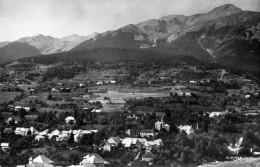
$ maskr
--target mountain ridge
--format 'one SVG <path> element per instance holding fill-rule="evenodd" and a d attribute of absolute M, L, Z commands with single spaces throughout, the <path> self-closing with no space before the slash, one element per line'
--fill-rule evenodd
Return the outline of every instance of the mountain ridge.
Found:
<path fill-rule="evenodd" d="M 98 33 L 94 33 L 86 36 L 82 36 L 74 34 L 72 34 L 72 35 L 60 38 L 56 38 L 48 35 L 47 36 L 40 34 L 30 37 L 23 37 L 15 41 L 26 43 L 33 46 L 39 50 L 43 54 L 48 54 L 60 52 L 67 51 L 74 47 L 80 43 L 86 40 L 94 37 Z"/>
<path fill-rule="evenodd" d="M 25 43 L 19 42 L 11 42 L 4 46 L 5 47 L 0 48 L 0 63 L 6 63 L 17 60 L 18 59 L 34 56 L 39 55 L 41 54 L 39 50 L 32 46 Z"/>

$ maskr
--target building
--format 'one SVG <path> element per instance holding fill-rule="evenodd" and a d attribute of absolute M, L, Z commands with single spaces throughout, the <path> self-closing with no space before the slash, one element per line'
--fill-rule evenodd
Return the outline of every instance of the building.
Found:
<path fill-rule="evenodd" d="M 8 151 L 10 149 L 9 144 L 10 143 L 1 143 L 1 150 L 4 151 Z"/>
<path fill-rule="evenodd" d="M 105 143 L 101 145 L 101 147 L 103 150 L 107 150 L 105 151 L 111 152 L 112 148 L 116 145 L 114 144 L 112 144 L 106 141 Z"/>
<path fill-rule="evenodd" d="M 113 80 L 110 81 L 111 84 L 115 84 L 117 82 Z"/>
<path fill-rule="evenodd" d="M 127 129 L 126 132 L 126 134 L 130 136 L 131 134 L 131 129 Z"/>
<path fill-rule="evenodd" d="M 155 157 L 151 152 L 146 150 L 145 154 L 143 155 L 142 156 L 142 161 L 151 162 Z"/>
<path fill-rule="evenodd" d="M 97 82 L 96 85 L 103 85 L 103 82 Z"/>
<path fill-rule="evenodd" d="M 163 116 L 161 120 L 162 121 L 157 121 L 155 124 L 155 129 L 159 131 L 162 131 L 160 130 L 165 129 L 167 131 L 171 130 L 170 129 L 170 125 L 164 123 L 163 118 Z"/>
<path fill-rule="evenodd" d="M 110 137 L 107 141 L 108 143 L 113 144 L 117 146 L 122 143 L 121 139 L 118 137 Z"/>
<path fill-rule="evenodd" d="M 38 120 L 38 115 L 25 115 L 24 119 L 25 117 L 25 120 L 30 121 L 34 121 Z"/>
<path fill-rule="evenodd" d="M 70 116 L 66 118 L 65 117 L 65 121 L 68 125 L 68 123 L 71 124 L 75 124 L 76 122 L 75 118 L 71 116 Z"/>
<path fill-rule="evenodd" d="M 101 156 L 95 153 L 90 153 L 92 154 L 88 154 L 84 157 L 83 158 L 83 159 L 80 164 L 81 165 L 85 164 L 86 163 L 94 164 L 96 167 L 103 167 L 106 165 L 104 164 L 109 164 L 108 162 L 104 160 Z"/>
<path fill-rule="evenodd" d="M 29 132 L 30 133 L 31 133 L 32 136 L 33 134 L 37 133 L 37 131 L 34 127 L 26 128 L 22 127 L 18 127 L 16 128 L 14 133 L 18 135 L 27 136 Z"/>
<path fill-rule="evenodd" d="M 12 133 L 14 131 L 10 128 L 5 128 L 4 131 L 4 133 Z"/>
<path fill-rule="evenodd" d="M 17 135 L 27 136 L 29 129 L 29 128 L 18 127 L 16 128 L 14 133 Z"/>
<path fill-rule="evenodd" d="M 29 160 L 29 164 L 25 166 L 30 167 L 55 167 L 52 165 L 53 161 L 43 155 L 39 155 L 39 156 L 33 159 L 32 160 L 32 156 Z"/>
<path fill-rule="evenodd" d="M 183 126 L 181 125 L 178 127 L 180 131 L 184 131 L 189 135 L 193 133 L 194 133 L 194 128 L 193 130 L 192 126 L 186 125 Z"/>
<path fill-rule="evenodd" d="M 140 131 L 140 136 L 143 137 L 150 137 L 150 136 L 154 137 L 155 135 L 154 131 L 152 130 L 154 129 L 144 129 Z"/>

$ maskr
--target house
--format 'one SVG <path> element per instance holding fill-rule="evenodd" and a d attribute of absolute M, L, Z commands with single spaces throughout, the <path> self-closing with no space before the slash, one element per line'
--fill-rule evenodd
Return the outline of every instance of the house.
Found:
<path fill-rule="evenodd" d="M 131 146 L 136 144 L 137 140 L 136 138 L 125 138 L 124 140 L 123 138 L 122 145 L 127 148 L 131 147 Z"/>
<path fill-rule="evenodd" d="M 38 132 L 34 127 L 26 128 L 20 127 L 18 127 L 16 128 L 14 133 L 18 135 L 27 136 L 29 132 L 30 134 L 31 132 L 31 135 L 38 133 Z"/>
<path fill-rule="evenodd" d="M 40 141 L 40 140 L 44 140 L 46 138 L 44 136 L 40 135 L 36 135 L 35 138 L 35 140 Z"/>
<path fill-rule="evenodd" d="M 50 140 L 52 137 L 57 137 L 62 133 L 58 130 L 55 130 L 50 133 L 48 134 L 47 135 Z"/>
<path fill-rule="evenodd" d="M 27 111 L 27 113 L 30 109 L 30 107 L 26 106 L 28 107 L 24 106 L 22 106 L 18 105 L 14 107 L 14 110 L 17 111 L 21 110 L 22 108 L 26 110 L 24 111 Z"/>
<path fill-rule="evenodd" d="M 102 112 L 102 110 L 100 109 L 94 109 L 90 111 L 93 112 L 97 112 L 95 113 Z"/>
<path fill-rule="evenodd" d="M 110 81 L 111 84 L 115 84 L 117 82 L 113 80 Z"/>
<path fill-rule="evenodd" d="M 163 116 L 160 122 L 159 119 L 155 124 L 155 129 L 159 131 L 162 131 L 160 130 L 165 129 L 167 131 L 171 130 L 170 129 L 170 125 L 164 123 L 163 118 Z"/>
<path fill-rule="evenodd" d="M 37 162 L 39 163 L 50 164 L 54 162 L 43 155 L 39 155 L 39 156 L 35 158 L 30 162 Z"/>
<path fill-rule="evenodd" d="M 4 151 L 8 151 L 10 149 L 9 144 L 10 143 L 1 143 L 1 150 Z"/>
<path fill-rule="evenodd" d="M 82 84 L 81 82 L 79 85 L 80 88 L 83 88 L 84 86 L 83 82 Z"/>
<path fill-rule="evenodd" d="M 197 81 L 193 80 L 188 81 L 193 84 L 197 83 Z"/>
<path fill-rule="evenodd" d="M 101 156 L 95 153 L 91 153 L 91 154 L 86 155 L 80 163 L 80 165 L 84 165 L 82 164 L 87 163 L 93 164 L 98 167 L 104 167 L 105 164 L 109 164 L 108 162 L 104 160 Z"/>
<path fill-rule="evenodd" d="M 110 137 L 107 141 L 108 143 L 113 144 L 117 146 L 121 143 L 122 143 L 121 139 L 118 137 Z"/>
<path fill-rule="evenodd" d="M 130 136 L 131 134 L 131 129 L 127 129 L 126 132 L 126 134 Z"/>
<path fill-rule="evenodd" d="M 21 120 L 20 116 L 13 116 L 7 119 L 6 119 L 5 123 L 6 121 L 7 125 L 16 124 L 21 121 Z"/>
<path fill-rule="evenodd" d="M 97 82 L 96 85 L 103 85 L 103 82 Z"/>
<path fill-rule="evenodd" d="M 194 128 L 193 130 L 192 126 L 186 125 L 183 126 L 181 125 L 178 127 L 180 131 L 184 131 L 189 135 L 193 133 L 194 133 Z"/>
<path fill-rule="evenodd" d="M 154 131 L 152 130 L 154 129 L 144 129 L 140 131 L 140 136 L 143 137 L 147 137 L 151 136 L 154 137 L 155 135 Z"/>
<path fill-rule="evenodd" d="M 142 156 L 142 161 L 151 162 L 155 157 L 151 152 L 146 150 L 145 154 L 143 155 Z"/>
<path fill-rule="evenodd" d="M 18 111 L 22 109 L 24 107 L 20 106 L 15 106 L 14 109 L 16 111 Z"/>
<path fill-rule="evenodd" d="M 110 152 L 112 149 L 112 148 L 117 146 L 121 143 L 122 143 L 121 139 L 118 137 L 111 137 L 101 145 L 101 147 L 102 149 Z"/>
<path fill-rule="evenodd" d="M 143 144 L 142 145 L 146 144 L 144 143 L 148 141 L 144 138 L 135 138 L 127 137 L 122 140 L 122 145 L 127 148 L 132 147 L 130 146 L 135 146 L 139 143 Z"/>
<path fill-rule="evenodd" d="M 228 111 L 223 111 L 225 112 L 213 112 L 209 113 L 209 117 L 213 118 L 214 117 L 218 117 L 222 115 L 224 115 L 228 113 Z"/>
<path fill-rule="evenodd" d="M 106 141 L 105 143 L 101 145 L 101 147 L 103 150 L 107 150 L 105 151 L 111 152 L 112 148 L 116 145 L 114 144 L 112 144 Z"/>
<path fill-rule="evenodd" d="M 54 92 L 58 92 L 60 91 L 55 88 L 52 88 L 51 91 Z"/>
<path fill-rule="evenodd" d="M 27 136 L 28 131 L 29 129 L 28 128 L 18 127 L 16 128 L 14 133 L 17 135 Z"/>
<path fill-rule="evenodd" d="M 39 155 L 39 156 L 33 159 L 32 160 L 32 156 L 29 160 L 29 164 L 25 165 L 28 167 L 55 167 L 50 163 L 52 163 L 54 162 L 43 155 Z"/>
<path fill-rule="evenodd" d="M 34 121 L 38 120 L 38 115 L 25 115 L 24 119 L 25 117 L 25 120 L 30 121 Z"/>
<path fill-rule="evenodd" d="M 69 122 L 69 124 L 73 124 L 77 122 L 76 121 L 74 117 L 70 116 L 69 115 L 66 119 L 65 117 L 65 121 L 68 125 Z"/>
<path fill-rule="evenodd" d="M 146 149 L 147 150 L 152 150 L 152 148 L 154 148 L 158 149 L 162 146 L 164 145 L 161 139 L 156 139 L 158 140 L 149 141 L 145 141 L 142 145 L 142 147 Z"/>
<path fill-rule="evenodd" d="M 5 128 L 4 131 L 4 133 L 12 133 L 14 131 L 10 128 Z"/>

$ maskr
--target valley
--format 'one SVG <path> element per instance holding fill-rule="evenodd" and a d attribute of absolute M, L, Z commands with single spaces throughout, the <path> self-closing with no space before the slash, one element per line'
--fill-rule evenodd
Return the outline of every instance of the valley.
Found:
<path fill-rule="evenodd" d="M 231 4 L 225 4 L 211 9 L 206 12 L 186 16 L 174 14 L 123 26 L 114 30 L 86 35 L 74 35 L 58 38 L 47 35 L 26 36 L 13 41 L 0 41 L 0 166 L 56 167 L 60 166 L 79 167 L 152 167 L 235 166 L 259 165 L 260 145 L 260 61 L 259 57 L 260 47 L 260 12 L 244 10 Z M 56 14 L 63 11 L 59 8 Z M 117 21 L 121 18 L 117 14 Z M 70 4 L 73 9 L 76 7 Z"/>

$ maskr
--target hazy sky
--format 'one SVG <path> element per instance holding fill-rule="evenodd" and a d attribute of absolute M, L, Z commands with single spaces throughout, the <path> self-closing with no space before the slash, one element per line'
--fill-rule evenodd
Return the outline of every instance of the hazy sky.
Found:
<path fill-rule="evenodd" d="M 0 41 L 12 41 L 25 36 L 30 36 L 40 34 L 58 37 L 67 36 L 72 34 L 87 35 L 96 32 L 104 32 L 104 31 L 116 29 L 127 24 L 140 22 L 146 20 L 160 17 L 172 14 L 179 14 L 190 15 L 200 13 L 207 12 L 218 6 L 225 4 L 230 3 L 245 10 L 260 11 L 260 0 L 0 0 Z"/>

